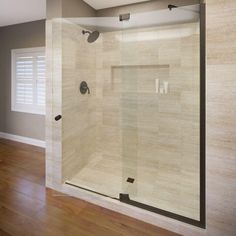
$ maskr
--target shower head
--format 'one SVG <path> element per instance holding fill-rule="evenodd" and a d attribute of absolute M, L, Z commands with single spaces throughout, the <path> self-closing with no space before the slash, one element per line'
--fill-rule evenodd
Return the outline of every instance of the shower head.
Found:
<path fill-rule="evenodd" d="M 84 34 L 88 33 L 86 34 L 89 34 L 87 41 L 90 43 L 92 43 L 96 41 L 99 37 L 100 33 L 98 31 L 94 31 L 92 32 L 83 30 L 82 33 Z"/>

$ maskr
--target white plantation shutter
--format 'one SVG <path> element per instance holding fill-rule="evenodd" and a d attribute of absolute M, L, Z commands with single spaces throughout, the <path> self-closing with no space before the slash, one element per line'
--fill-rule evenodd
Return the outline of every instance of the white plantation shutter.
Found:
<path fill-rule="evenodd" d="M 43 106 L 45 107 L 46 89 L 46 70 L 45 53 L 43 54 L 38 54 L 36 58 L 36 102 L 38 106 Z"/>
<path fill-rule="evenodd" d="M 26 112 L 40 114 L 45 114 L 45 107 L 46 85 L 46 76 L 45 53 L 45 48 L 36 48 L 20 49 L 12 50 L 12 110 L 15 111 Z"/>

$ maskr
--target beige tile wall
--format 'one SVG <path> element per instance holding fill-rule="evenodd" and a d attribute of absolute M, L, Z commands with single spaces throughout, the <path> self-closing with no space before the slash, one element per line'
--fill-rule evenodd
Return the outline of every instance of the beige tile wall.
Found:
<path fill-rule="evenodd" d="M 61 82 L 62 80 L 62 64 L 61 25 L 61 19 L 56 19 L 54 20 L 47 20 L 46 25 L 46 49 L 47 71 L 47 78 L 46 115 L 46 186 L 52 188 L 56 188 L 60 186 L 62 181 L 62 158 L 61 160 L 62 152 L 62 144 L 61 140 L 62 138 L 61 121 L 56 122 L 54 119 L 55 116 L 62 114 L 62 94 L 61 96 L 62 86 Z"/>
<path fill-rule="evenodd" d="M 207 0 L 207 209 L 208 229 L 209 235 L 224 235 L 231 236 L 236 235 L 236 144 L 236 127 L 235 123 L 236 117 L 235 105 L 236 97 L 236 13 L 236 1 L 232 0 Z"/>
<path fill-rule="evenodd" d="M 96 44 L 88 44 L 86 40 L 88 36 L 82 34 L 82 28 L 65 20 L 62 23 L 62 99 L 62 113 L 63 117 L 62 128 L 62 169 L 63 181 L 70 179 L 74 175 L 78 172 L 89 162 L 91 155 L 95 152 L 96 138 L 96 108 L 95 104 L 96 92 Z M 89 94 L 82 95 L 79 90 L 80 84 L 82 81 L 86 81 L 90 89 L 91 93 Z"/>

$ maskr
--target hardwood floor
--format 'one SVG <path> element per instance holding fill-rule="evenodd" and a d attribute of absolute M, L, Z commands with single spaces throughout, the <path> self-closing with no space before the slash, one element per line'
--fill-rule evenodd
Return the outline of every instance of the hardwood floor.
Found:
<path fill-rule="evenodd" d="M 149 236 L 176 236 L 176 234 L 117 213 L 75 198 L 64 195 L 49 189 L 45 189 L 44 183 L 45 179 L 45 167 L 44 150 L 39 148 L 6 140 L 0 139 L 0 236 L 28 236 L 35 235 L 46 236 L 50 235 L 63 236 Z"/>

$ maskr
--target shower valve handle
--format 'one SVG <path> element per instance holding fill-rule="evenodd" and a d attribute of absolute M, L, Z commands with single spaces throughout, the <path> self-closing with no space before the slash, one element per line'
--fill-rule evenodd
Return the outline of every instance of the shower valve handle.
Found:
<path fill-rule="evenodd" d="M 80 91 L 82 95 L 83 93 L 83 95 L 87 93 L 90 94 L 90 90 L 87 83 L 88 82 L 82 81 L 80 85 Z"/>

